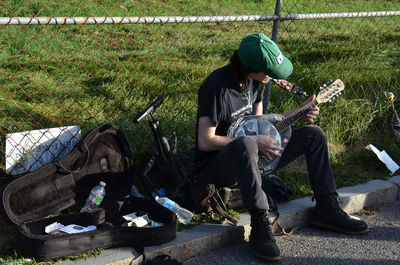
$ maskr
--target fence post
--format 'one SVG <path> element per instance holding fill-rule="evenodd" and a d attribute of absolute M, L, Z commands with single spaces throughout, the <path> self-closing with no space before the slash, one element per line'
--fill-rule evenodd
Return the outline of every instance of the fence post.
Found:
<path fill-rule="evenodd" d="M 264 114 L 268 113 L 268 105 L 270 96 L 270 92 L 271 82 L 270 82 L 265 86 L 263 105 L 263 112 Z M 275 43 L 277 40 L 278 36 L 279 26 L 280 20 L 278 19 L 279 20 L 274 20 L 273 25 L 272 35 L 272 39 Z M 280 16 L 281 12 L 282 0 L 277 0 L 276 2 L 275 11 L 275 15 Z"/>
<path fill-rule="evenodd" d="M 272 39 L 275 43 L 277 41 L 279 28 L 280 20 L 278 19 L 279 20 L 274 20 L 273 24 Z M 281 14 L 281 12 L 282 0 L 277 0 L 276 3 L 275 11 L 275 15 L 280 16 Z"/>

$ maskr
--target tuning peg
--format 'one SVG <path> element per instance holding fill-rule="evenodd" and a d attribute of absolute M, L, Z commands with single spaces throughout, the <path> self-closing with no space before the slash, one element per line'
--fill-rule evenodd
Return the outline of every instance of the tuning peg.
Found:
<path fill-rule="evenodd" d="M 340 93 L 339 91 L 338 95 L 342 95 L 341 91 Z"/>
<path fill-rule="evenodd" d="M 332 101 L 332 99 L 330 99 L 329 98 L 328 103 L 331 103 Z"/>

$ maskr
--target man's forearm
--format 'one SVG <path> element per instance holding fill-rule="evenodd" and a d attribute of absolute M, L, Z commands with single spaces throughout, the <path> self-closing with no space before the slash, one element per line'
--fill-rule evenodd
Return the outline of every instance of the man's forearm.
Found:
<path fill-rule="evenodd" d="M 222 136 L 216 135 L 212 137 L 207 139 L 201 140 L 200 138 L 198 144 L 200 150 L 203 151 L 207 152 L 218 151 L 222 149 L 228 144 L 235 139 L 234 137 Z"/>

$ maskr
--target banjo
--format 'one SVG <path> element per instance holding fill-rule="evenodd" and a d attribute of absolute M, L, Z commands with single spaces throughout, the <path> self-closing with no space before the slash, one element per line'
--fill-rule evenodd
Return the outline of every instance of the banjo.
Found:
<path fill-rule="evenodd" d="M 321 103 L 331 102 L 334 98 L 339 96 L 346 86 L 344 84 L 339 78 L 329 85 L 324 85 L 314 100 L 308 104 L 300 106 L 295 109 L 286 117 L 279 114 L 250 115 L 239 118 L 232 123 L 228 130 L 228 136 L 235 137 L 258 135 L 263 134 L 276 139 L 278 145 L 284 149 L 287 145 L 291 137 L 291 130 L 290 125 L 297 121 L 303 116 L 312 108 Z M 259 159 L 258 166 L 262 176 L 270 174 L 276 167 L 279 162 L 280 158 L 279 156 L 275 156 L 269 161 L 264 155 L 259 154 Z M 282 154 L 283 150 L 278 152 Z"/>

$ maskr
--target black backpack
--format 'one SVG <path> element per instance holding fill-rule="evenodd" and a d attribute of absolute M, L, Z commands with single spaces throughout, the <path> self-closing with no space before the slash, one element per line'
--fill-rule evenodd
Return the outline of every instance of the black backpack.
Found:
<path fill-rule="evenodd" d="M 292 189 L 284 183 L 284 181 L 276 175 L 270 174 L 271 175 L 263 176 L 262 179 L 262 188 L 266 194 L 268 194 L 272 199 L 274 201 L 278 203 L 287 201 L 289 198 L 293 193 Z M 271 202 L 270 205 L 271 207 Z"/>

